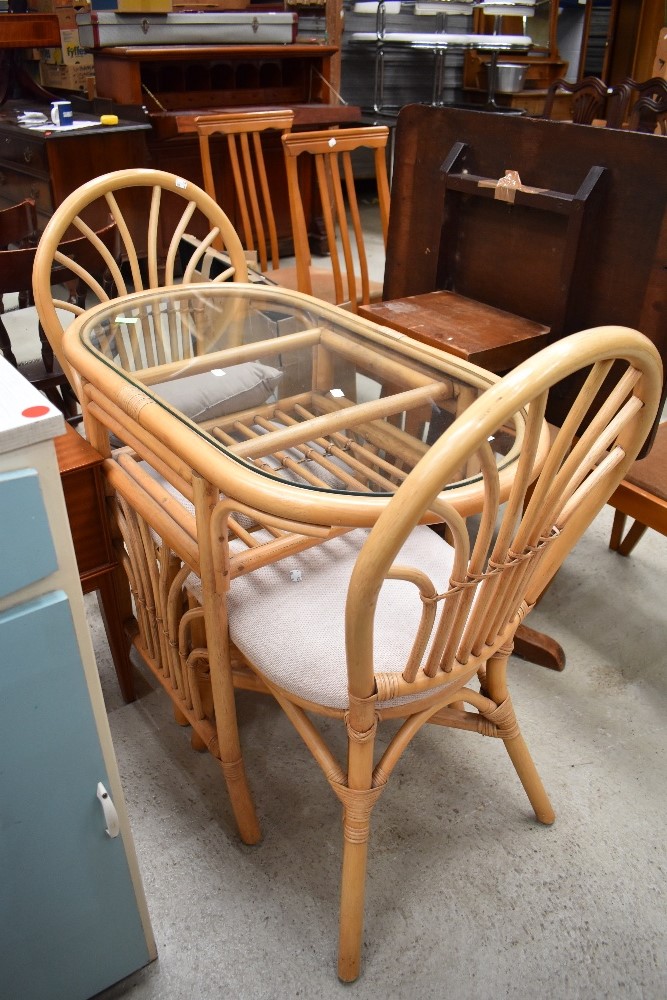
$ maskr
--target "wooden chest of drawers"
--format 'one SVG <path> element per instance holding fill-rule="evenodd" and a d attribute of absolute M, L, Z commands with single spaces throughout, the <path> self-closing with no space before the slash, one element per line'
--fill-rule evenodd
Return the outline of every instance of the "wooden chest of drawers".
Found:
<path fill-rule="evenodd" d="M 148 123 L 123 122 L 115 127 L 92 127 L 65 134 L 29 130 L 18 125 L 15 119 L 17 110 L 35 107 L 24 102 L 8 102 L 3 108 L 0 117 L 0 207 L 6 207 L 27 197 L 35 199 L 41 228 L 53 212 L 69 193 L 86 181 L 104 172 L 129 167 L 146 166 L 148 157 L 145 136 L 150 127 Z M 106 219 L 92 220 L 94 224 L 103 225 Z"/>

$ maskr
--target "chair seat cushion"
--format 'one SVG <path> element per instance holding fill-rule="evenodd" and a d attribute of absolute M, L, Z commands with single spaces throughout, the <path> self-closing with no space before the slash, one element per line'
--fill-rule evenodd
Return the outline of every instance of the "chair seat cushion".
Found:
<path fill-rule="evenodd" d="M 269 681 L 304 700 L 338 710 L 348 707 L 348 687 L 345 648 L 345 607 L 348 585 L 357 556 L 368 534 L 367 528 L 357 530 L 234 580 L 229 591 L 229 626 L 232 640 Z M 380 595 L 375 620 L 375 672 L 402 672 L 420 619 L 422 606 L 417 589 L 404 581 L 385 581 Z M 453 548 L 426 526 L 419 526 L 410 534 L 395 563 L 419 567 L 427 573 L 440 593 L 447 589 L 453 562 Z M 412 699 L 402 697 L 386 704 L 395 705 Z"/>

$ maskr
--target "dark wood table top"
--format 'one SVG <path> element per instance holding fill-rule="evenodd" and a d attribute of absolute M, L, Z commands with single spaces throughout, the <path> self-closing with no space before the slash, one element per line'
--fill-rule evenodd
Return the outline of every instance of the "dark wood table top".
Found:
<path fill-rule="evenodd" d="M 360 307 L 359 314 L 368 319 L 406 334 L 422 342 L 446 351 L 496 373 L 507 371 L 548 344 L 549 327 L 449 291 L 434 291 Z"/>

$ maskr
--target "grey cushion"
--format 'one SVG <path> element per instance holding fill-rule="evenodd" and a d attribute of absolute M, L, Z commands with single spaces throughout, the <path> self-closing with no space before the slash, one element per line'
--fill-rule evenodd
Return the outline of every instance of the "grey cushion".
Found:
<path fill-rule="evenodd" d="M 278 370 L 255 361 L 191 375 L 152 385 L 151 390 L 171 406 L 196 422 L 211 419 L 263 404 L 272 394 L 282 375 Z"/>

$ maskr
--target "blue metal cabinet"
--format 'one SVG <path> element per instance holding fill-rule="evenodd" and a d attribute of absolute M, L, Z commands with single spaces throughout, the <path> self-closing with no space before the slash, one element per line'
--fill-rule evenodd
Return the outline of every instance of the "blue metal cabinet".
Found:
<path fill-rule="evenodd" d="M 152 960 L 155 950 L 88 631 L 52 438 L 63 427 L 61 417 L 44 406 L 44 399 L 0 357 L 0 996 L 19 1000 L 86 1000 Z M 29 404 L 50 411 L 35 418 Z"/>

